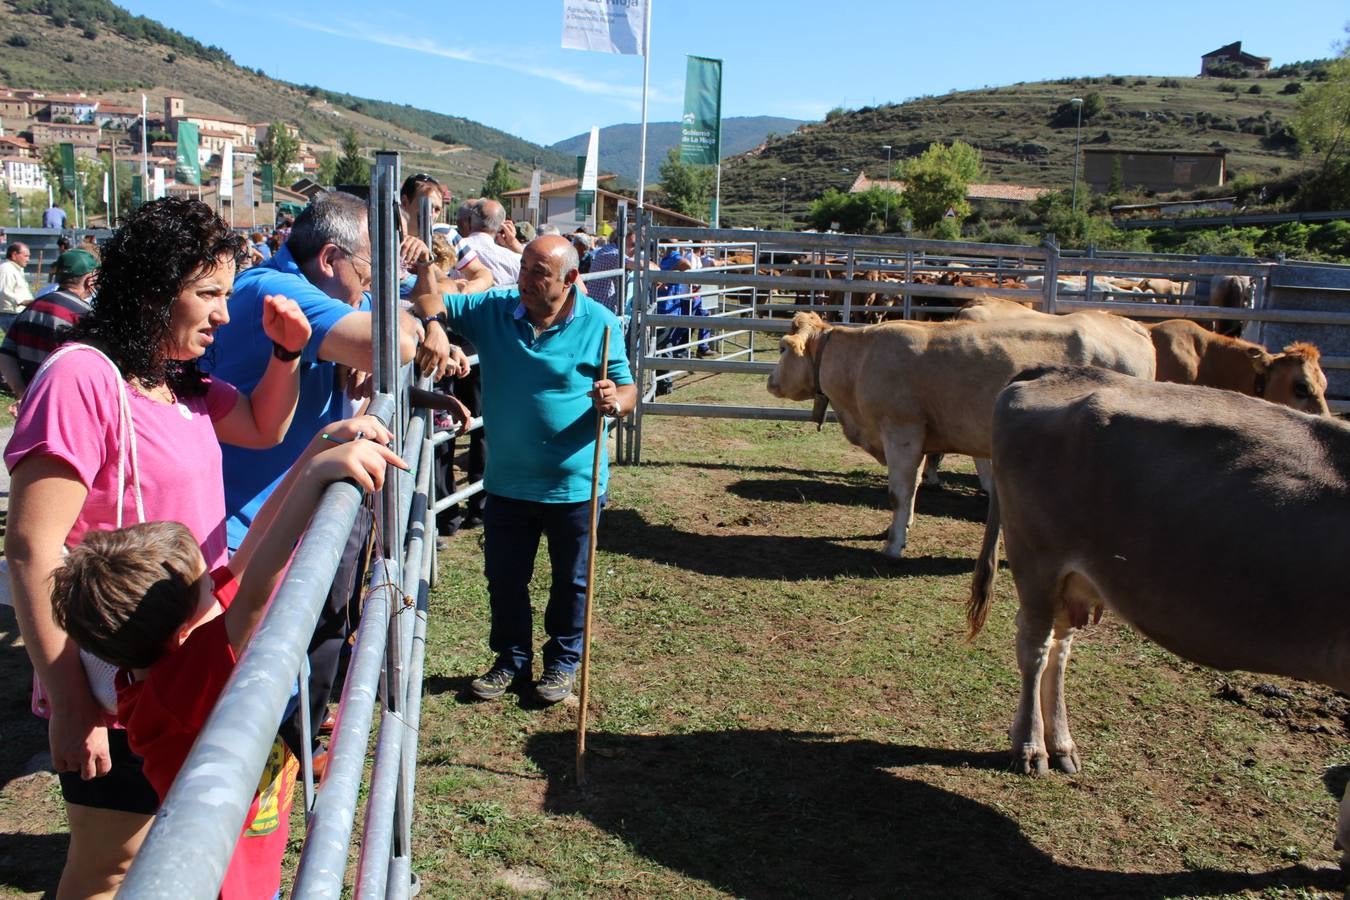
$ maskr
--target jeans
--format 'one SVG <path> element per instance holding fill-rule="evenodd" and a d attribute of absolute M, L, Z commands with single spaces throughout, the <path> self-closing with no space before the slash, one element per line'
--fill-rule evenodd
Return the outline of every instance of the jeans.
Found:
<path fill-rule="evenodd" d="M 547 537 L 552 579 L 548 603 L 545 609 L 544 626 L 549 639 L 542 648 L 544 668 L 573 673 L 579 667 L 583 640 L 589 522 L 589 501 L 570 503 L 546 503 L 520 500 L 489 494 L 484 503 L 484 552 L 491 611 L 490 647 L 496 655 L 496 666 L 532 675 L 532 616 L 529 587 L 540 537 Z"/>

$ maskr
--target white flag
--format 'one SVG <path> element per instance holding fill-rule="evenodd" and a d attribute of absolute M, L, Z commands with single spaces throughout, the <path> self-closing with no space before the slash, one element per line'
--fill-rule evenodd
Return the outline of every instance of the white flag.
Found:
<path fill-rule="evenodd" d="M 563 0 L 562 48 L 576 49 L 627 55 L 644 55 L 643 39 L 649 8 L 649 0 L 627 0 L 623 3 L 614 3 L 609 0 Z"/>
<path fill-rule="evenodd" d="M 233 205 L 233 143 L 226 141 L 222 153 L 220 184 L 220 197 L 229 199 Z"/>
<path fill-rule="evenodd" d="M 593 125 L 591 129 L 581 185 L 581 190 L 593 191 L 597 190 L 598 172 L 598 153 L 599 125 Z"/>
<path fill-rule="evenodd" d="M 153 182 L 154 182 L 153 199 L 160 199 L 164 197 L 166 193 L 165 176 L 163 167 L 155 167 Z"/>
<path fill-rule="evenodd" d="M 105 171 L 103 174 L 102 199 L 105 206 L 109 204 L 109 173 Z"/>
<path fill-rule="evenodd" d="M 254 205 L 254 177 L 251 169 L 245 173 L 243 188 L 244 204 L 251 209 Z"/>
<path fill-rule="evenodd" d="M 538 210 L 540 205 L 541 171 L 536 168 L 532 174 L 527 209 Z"/>

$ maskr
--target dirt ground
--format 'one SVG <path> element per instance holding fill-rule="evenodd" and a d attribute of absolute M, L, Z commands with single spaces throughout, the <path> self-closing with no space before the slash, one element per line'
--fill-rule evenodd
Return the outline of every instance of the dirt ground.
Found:
<path fill-rule="evenodd" d="M 479 532 L 462 532 L 442 555 L 428 641 L 413 861 L 426 897 L 1304 897 L 1337 895 L 1344 888 L 1332 842 L 1350 719 L 1350 701 L 1325 687 L 1201 669 L 1158 649 L 1110 617 L 1078 638 L 1068 678 L 1070 712 L 1085 767 L 1078 777 L 1025 778 L 1008 771 L 1006 730 L 1018 695 L 1012 641 L 1016 598 L 1005 570 L 985 632 L 972 644 L 964 640 L 964 604 L 986 506 L 968 461 L 949 460 L 944 488 L 922 491 L 906 561 L 882 559 L 880 535 L 889 520 L 884 472 L 827 426 L 652 417 L 644 438 L 644 465 L 614 471 L 597 564 L 587 786 L 579 788 L 574 772 L 576 702 L 542 709 L 521 695 L 486 704 L 466 700 L 467 682 L 490 662 Z M 45 735 L 27 711 L 27 663 L 9 610 L 0 609 L 0 896 L 38 896 L 55 882 L 65 848 L 59 796 L 44 765 Z M 679 400 L 765 403 L 761 380 L 687 379 Z M 547 591 L 547 556 L 540 556 L 532 583 L 538 597 Z"/>

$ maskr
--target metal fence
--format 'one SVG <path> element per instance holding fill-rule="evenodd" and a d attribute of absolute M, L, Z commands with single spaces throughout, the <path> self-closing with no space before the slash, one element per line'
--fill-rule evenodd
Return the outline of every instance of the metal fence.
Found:
<path fill-rule="evenodd" d="M 641 389 L 637 410 L 622 430 L 630 432 L 620 443 L 619 462 L 641 462 L 643 420 L 653 415 L 808 421 L 810 409 L 763 406 L 682 403 L 660 398 L 659 385 L 688 372 L 768 375 L 774 364 L 755 360 L 753 350 L 737 357 L 692 358 L 688 350 L 707 341 L 670 341 L 670 331 L 695 329 L 743 334 L 789 332 L 793 313 L 809 309 L 848 327 L 888 318 L 909 319 L 953 313 L 960 302 L 991 294 L 1021 300 L 1051 314 L 1101 308 L 1142 319 L 1185 318 L 1242 322 L 1245 337 L 1277 347 L 1296 339 L 1319 342 L 1330 384 L 1329 403 L 1334 413 L 1350 412 L 1350 267 L 1249 259 L 1061 250 L 1051 236 L 1039 247 L 836 234 L 774 232 L 659 226 L 639 210 L 637 227 L 635 302 L 630 354 Z M 752 263 L 689 273 L 649 268 L 668 246 L 681 243 L 751 247 Z M 656 286 L 695 281 L 728 292 L 741 290 L 710 316 L 656 311 Z M 1208 306 L 1209 279 L 1222 274 L 1252 279 L 1251 306 L 1236 308 Z M 1152 278 L 1177 282 L 1175 293 L 1122 287 L 1126 281 Z M 978 285 L 960 283 L 958 275 L 988 282 Z"/>
<path fill-rule="evenodd" d="M 356 810 L 365 784 L 365 811 L 353 893 L 358 898 L 408 897 L 412 892 L 411 829 L 428 593 L 435 549 L 432 475 L 433 437 L 429 412 L 409 409 L 410 367 L 399 367 L 397 335 L 399 300 L 395 271 L 397 257 L 399 166 L 397 154 L 379 154 L 373 171 L 370 203 L 375 331 L 374 397 L 369 411 L 390 426 L 409 471 L 389 470 L 383 492 L 364 501 L 357 486 L 337 482 L 326 489 L 282 583 L 166 798 L 121 890 L 125 896 L 181 900 L 216 897 L 285 709 L 297 683 L 305 686 L 305 653 L 362 501 L 372 503 L 379 550 L 364 593 L 364 606 L 340 699 L 326 772 L 316 791 L 307 758 L 303 768 L 308 829 L 294 878 L 293 897 L 335 898 L 344 895 Z M 379 730 L 368 777 L 366 764 L 377 702 L 380 706 Z"/>

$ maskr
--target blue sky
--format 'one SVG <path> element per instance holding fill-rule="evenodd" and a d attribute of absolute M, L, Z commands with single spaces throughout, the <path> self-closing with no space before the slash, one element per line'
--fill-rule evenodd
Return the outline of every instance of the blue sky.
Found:
<path fill-rule="evenodd" d="M 836 105 L 850 108 L 963 89 L 1080 75 L 1194 75 L 1202 53 L 1239 39 L 1247 51 L 1282 63 L 1334 55 L 1350 19 L 1346 0 L 1260 0 L 1144 0 L 1107 4 L 967 0 L 961 3 L 865 0 L 749 2 L 745 0 L 654 0 L 649 120 L 680 119 L 686 54 L 724 59 L 723 116 L 775 115 L 814 120 Z M 227 51 L 239 63 L 282 79 L 464 116 L 546 145 L 598 126 L 640 121 L 642 58 L 560 49 L 561 0 L 483 0 L 449 3 L 292 0 L 242 4 L 220 0 L 121 0 L 123 6 Z"/>

